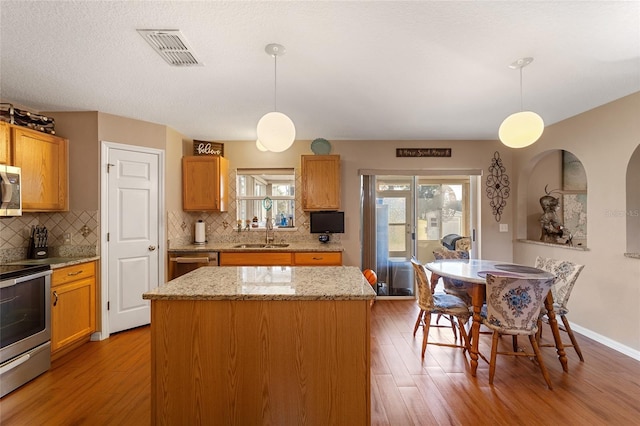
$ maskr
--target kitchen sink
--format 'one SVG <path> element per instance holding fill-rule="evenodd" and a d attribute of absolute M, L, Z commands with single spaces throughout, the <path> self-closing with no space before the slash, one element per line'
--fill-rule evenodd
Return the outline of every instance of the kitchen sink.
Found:
<path fill-rule="evenodd" d="M 253 243 L 251 244 L 243 244 L 235 245 L 234 248 L 266 248 L 264 249 L 271 248 L 282 248 L 290 246 L 288 245 L 290 244 L 282 243 L 273 243 L 269 244 L 259 243 Z"/>

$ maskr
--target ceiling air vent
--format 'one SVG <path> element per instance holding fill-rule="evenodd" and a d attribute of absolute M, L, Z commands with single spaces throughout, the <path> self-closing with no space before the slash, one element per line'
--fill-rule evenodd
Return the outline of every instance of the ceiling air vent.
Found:
<path fill-rule="evenodd" d="M 137 29 L 138 32 L 153 48 L 166 62 L 173 66 L 199 66 L 203 64 L 198 61 L 189 46 L 189 45 L 180 30 L 153 30 Z"/>

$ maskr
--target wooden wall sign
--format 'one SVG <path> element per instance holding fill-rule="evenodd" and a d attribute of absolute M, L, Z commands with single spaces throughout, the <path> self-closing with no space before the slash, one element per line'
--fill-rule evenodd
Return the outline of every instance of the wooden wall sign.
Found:
<path fill-rule="evenodd" d="M 396 157 L 451 157 L 451 148 L 396 148 Z"/>
<path fill-rule="evenodd" d="M 224 156 L 224 144 L 222 143 L 207 141 L 203 141 L 193 140 L 193 155 L 205 155 L 220 156 Z"/>

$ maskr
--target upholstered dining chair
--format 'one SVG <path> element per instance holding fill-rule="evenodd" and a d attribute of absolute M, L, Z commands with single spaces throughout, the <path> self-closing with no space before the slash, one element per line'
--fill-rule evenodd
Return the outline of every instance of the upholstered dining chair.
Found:
<path fill-rule="evenodd" d="M 554 282 L 554 278 L 521 278 L 495 275 L 488 273 L 486 277 L 486 302 L 487 314 L 482 320 L 484 325 L 493 331 L 489 372 L 489 383 L 493 384 L 496 366 L 497 355 L 505 355 L 535 357 L 539 365 L 548 388 L 552 390 L 552 385 L 535 336 L 538 329 L 538 318 L 546 296 Z M 499 335 L 528 335 L 533 352 L 512 350 L 508 351 L 498 351 Z"/>
<path fill-rule="evenodd" d="M 445 277 L 441 277 L 445 293 L 454 295 L 460 297 L 469 307 L 471 304 L 471 297 L 467 291 L 471 289 L 472 284 L 463 281 Z M 441 247 L 433 251 L 433 253 L 435 260 L 450 259 L 469 259 L 469 252 L 462 250 L 450 250 L 444 247 Z"/>
<path fill-rule="evenodd" d="M 561 317 L 564 326 L 564 330 L 561 326 L 559 329 L 564 331 L 568 334 L 571 344 L 562 344 L 566 347 L 573 347 L 577 354 L 581 362 L 585 362 L 578 343 L 571 328 L 568 320 L 566 316 L 569 312 L 567 306 L 571 292 L 576 281 L 584 266 L 569 261 L 546 258 L 538 256 L 536 260 L 535 267 L 553 273 L 556 277 L 556 281 L 551 290 L 554 302 L 553 306 L 555 314 Z M 539 319 L 540 321 L 539 326 L 540 328 L 542 320 L 547 316 L 547 310 L 543 307 Z M 556 346 L 549 344 L 539 345 L 542 346 Z M 538 337 L 540 337 L 540 331 Z"/>
<path fill-rule="evenodd" d="M 462 348 L 464 353 L 469 347 L 469 343 L 467 334 L 464 326 L 468 321 L 470 316 L 470 312 L 467 305 L 463 300 L 456 296 L 444 293 L 432 293 L 431 287 L 426 272 L 425 267 L 414 258 L 411 261 L 414 271 L 415 278 L 418 289 L 418 303 L 420 310 L 413 331 L 414 338 L 419 327 L 423 325 L 423 338 L 421 355 L 424 360 L 427 344 L 442 346 Z M 458 320 L 457 326 L 460 333 L 460 338 L 461 344 L 457 344 L 457 337 L 454 324 L 452 320 L 452 327 L 454 334 L 454 343 L 434 342 L 428 341 L 431 319 L 431 314 L 441 314 Z M 449 328 L 449 326 L 442 326 L 435 324 L 434 327 L 444 327 Z"/>

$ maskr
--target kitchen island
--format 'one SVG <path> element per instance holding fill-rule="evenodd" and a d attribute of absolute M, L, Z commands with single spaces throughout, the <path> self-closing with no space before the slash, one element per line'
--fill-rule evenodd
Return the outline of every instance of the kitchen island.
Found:
<path fill-rule="evenodd" d="M 357 267 L 201 267 L 142 296 L 151 301 L 152 424 L 296 424 L 323 425 L 336 424 L 365 425 L 370 423 L 370 301 L 376 295 Z"/>

